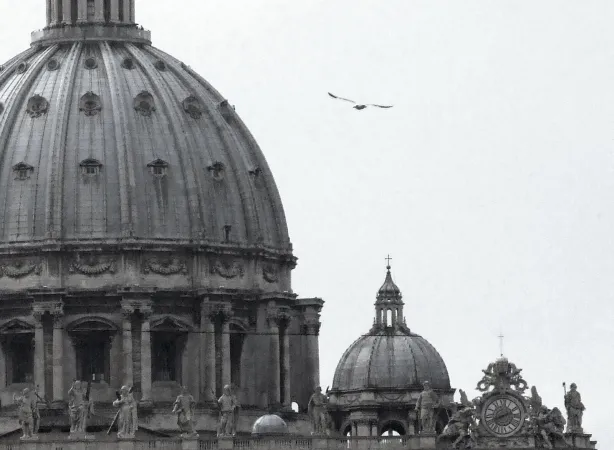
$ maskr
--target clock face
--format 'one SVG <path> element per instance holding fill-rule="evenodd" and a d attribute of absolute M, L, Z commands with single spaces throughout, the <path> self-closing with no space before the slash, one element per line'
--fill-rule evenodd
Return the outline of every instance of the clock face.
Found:
<path fill-rule="evenodd" d="M 482 411 L 482 422 L 489 432 L 499 437 L 505 437 L 510 436 L 519 431 L 524 423 L 525 417 L 524 406 L 519 400 L 512 396 L 502 395 L 487 400 L 483 406 Z"/>

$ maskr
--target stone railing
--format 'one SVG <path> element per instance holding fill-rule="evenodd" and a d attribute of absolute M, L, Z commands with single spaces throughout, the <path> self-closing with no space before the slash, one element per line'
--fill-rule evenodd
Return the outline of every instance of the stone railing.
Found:
<path fill-rule="evenodd" d="M 65 439 L 45 439 L 43 434 L 38 440 L 20 441 L 16 438 L 11 442 L 0 442 L 0 450 L 157 450 L 349 450 L 434 450 L 438 447 L 444 449 L 451 449 L 451 442 L 437 444 L 435 436 L 372 437 L 335 438 L 331 437 L 293 437 L 255 438 L 251 437 L 183 439 L 177 438 L 161 438 L 153 439 L 76 441 Z M 507 448 L 517 450 L 527 450 L 536 448 L 534 441 L 523 443 L 503 440 L 495 442 L 483 442 L 473 449 Z M 590 440 L 590 435 L 578 435 L 568 439 L 567 450 L 580 449 L 595 449 L 595 442 Z"/>
<path fill-rule="evenodd" d="M 32 44 L 51 44 L 74 41 L 93 41 L 106 40 L 151 44 L 151 32 L 142 28 L 121 26 L 97 25 L 89 24 L 81 26 L 70 26 L 54 28 L 46 28 L 42 30 L 38 30 L 31 33 Z"/>

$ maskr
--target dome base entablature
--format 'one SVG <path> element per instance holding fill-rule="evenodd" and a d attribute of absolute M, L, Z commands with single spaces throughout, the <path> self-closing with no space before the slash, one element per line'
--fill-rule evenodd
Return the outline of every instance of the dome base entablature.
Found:
<path fill-rule="evenodd" d="M 119 42 L 146 45 L 151 45 L 151 32 L 135 25 L 126 26 L 95 24 L 84 24 L 57 28 L 47 28 L 35 31 L 31 33 L 31 46 L 47 46 L 55 44 L 75 42 L 96 42 L 100 41 Z"/>

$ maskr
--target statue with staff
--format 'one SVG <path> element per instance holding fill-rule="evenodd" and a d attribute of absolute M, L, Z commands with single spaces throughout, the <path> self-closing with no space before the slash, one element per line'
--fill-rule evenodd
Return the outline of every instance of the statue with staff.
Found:
<path fill-rule="evenodd" d="M 91 381 L 88 382 L 86 389 L 83 389 L 83 385 L 81 381 L 76 380 L 68 392 L 68 404 L 70 427 L 70 438 L 84 438 L 86 434 L 87 421 L 93 413 L 93 402 L 91 398 Z"/>
<path fill-rule="evenodd" d="M 583 433 L 582 422 L 583 412 L 585 408 L 581 400 L 581 395 L 577 390 L 577 386 L 575 383 L 571 383 L 569 393 L 566 389 L 566 383 L 563 381 L 564 393 L 564 404 L 567 411 L 567 432 L 581 434 Z"/>

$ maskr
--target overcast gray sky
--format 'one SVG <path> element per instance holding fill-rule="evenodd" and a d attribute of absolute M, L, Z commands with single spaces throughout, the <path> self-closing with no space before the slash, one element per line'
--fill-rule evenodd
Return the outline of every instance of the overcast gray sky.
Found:
<path fill-rule="evenodd" d="M 302 296 L 320 296 L 326 300 L 321 333 L 321 370 L 323 387 L 331 383 L 336 364 L 346 347 L 371 327 L 375 294 L 384 278 L 386 253 L 392 254 L 393 277 L 405 295 L 407 324 L 437 347 L 447 364 L 453 386 L 472 391 L 487 363 L 498 356 L 498 333 L 504 331 L 504 353 L 523 370 L 529 385 L 536 385 L 547 406 L 563 408 L 561 382 L 576 382 L 586 404 L 585 427 L 602 449 L 614 447 L 611 413 L 614 363 L 614 288 L 614 3 L 610 0 L 423 0 L 138 0 L 137 21 L 153 31 L 154 45 L 185 61 L 228 97 L 258 140 L 272 168 L 283 198 L 298 264 L 293 280 L 294 290 Z M 6 60 L 29 45 L 29 32 L 44 25 L 44 0 L 1 1 L 0 60 Z M 393 109 L 356 111 L 327 97 L 327 91 L 369 102 L 394 103 Z"/>

